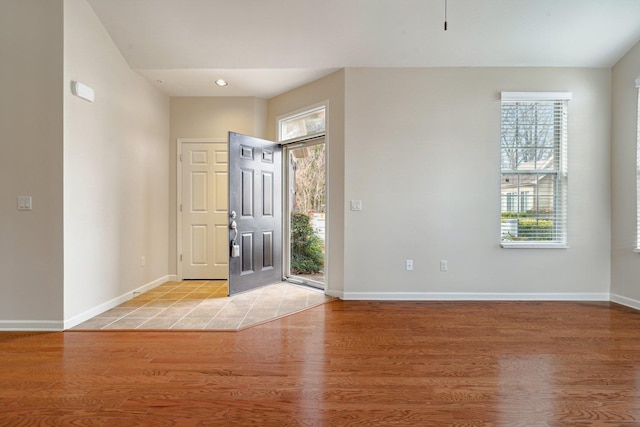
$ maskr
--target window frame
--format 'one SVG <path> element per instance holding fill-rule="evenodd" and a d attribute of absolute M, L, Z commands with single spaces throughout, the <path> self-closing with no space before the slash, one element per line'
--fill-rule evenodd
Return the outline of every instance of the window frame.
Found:
<path fill-rule="evenodd" d="M 309 139 L 326 135 L 328 131 L 328 120 L 327 115 L 328 107 L 327 102 L 320 103 L 305 107 L 283 115 L 276 118 L 277 128 L 277 141 L 282 144 L 285 144 L 297 141 L 303 139 Z M 323 110 L 325 115 L 324 120 L 325 125 L 324 130 L 314 133 L 297 136 L 284 140 L 282 129 L 285 122 L 311 114 Z"/>
<path fill-rule="evenodd" d="M 558 107 L 562 115 L 561 122 L 557 123 L 554 117 L 554 135 L 559 131 L 555 128 L 560 124 L 560 134 L 554 138 L 553 148 L 554 152 L 553 161 L 558 163 L 552 170 L 542 168 L 538 169 L 537 161 L 534 161 L 535 167 L 526 174 L 541 174 L 554 176 L 553 183 L 554 189 L 553 198 L 553 219 L 560 222 L 560 227 L 559 231 L 554 232 L 555 240 L 536 240 L 516 241 L 504 240 L 504 235 L 501 224 L 500 241 L 500 247 L 505 248 L 568 249 L 568 185 L 567 162 L 568 130 L 568 118 L 569 102 L 572 98 L 572 93 L 568 92 L 501 92 L 500 97 L 501 103 L 500 134 L 500 178 L 511 175 L 518 178 L 518 185 L 522 176 L 527 175 L 516 169 L 503 169 L 503 140 L 505 124 L 504 119 L 504 106 L 520 102 L 534 105 L 539 102 L 543 104 L 556 103 L 562 103 L 560 107 L 554 105 L 554 114 Z M 500 219 L 502 225 L 503 219 L 503 210 L 504 198 L 503 189 L 501 184 L 500 195 Z M 522 196 L 518 187 L 518 204 L 520 207 Z M 540 194 L 536 192 L 533 197 L 539 198 Z M 521 218 L 518 211 L 517 220 Z M 537 145 L 534 150 L 541 149 Z"/>

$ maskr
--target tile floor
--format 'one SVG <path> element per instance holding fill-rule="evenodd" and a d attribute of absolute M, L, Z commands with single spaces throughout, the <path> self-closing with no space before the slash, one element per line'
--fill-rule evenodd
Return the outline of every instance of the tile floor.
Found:
<path fill-rule="evenodd" d="M 283 282 L 233 296 L 227 297 L 227 281 L 190 281 L 168 282 L 161 285 L 97 316 L 73 328 L 72 330 L 118 330 L 129 329 L 144 330 L 148 329 L 193 330 L 239 330 L 325 303 L 334 299 L 325 295 L 322 291 Z"/>

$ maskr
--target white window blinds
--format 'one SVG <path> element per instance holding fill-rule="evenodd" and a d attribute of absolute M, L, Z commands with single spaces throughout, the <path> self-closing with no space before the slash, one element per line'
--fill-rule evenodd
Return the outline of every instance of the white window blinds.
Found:
<path fill-rule="evenodd" d="M 501 239 L 503 247 L 525 247 L 566 246 L 567 240 L 567 130 L 568 100 L 572 98 L 570 93 L 546 92 L 541 93 L 527 92 L 502 92 L 501 97 Z"/>

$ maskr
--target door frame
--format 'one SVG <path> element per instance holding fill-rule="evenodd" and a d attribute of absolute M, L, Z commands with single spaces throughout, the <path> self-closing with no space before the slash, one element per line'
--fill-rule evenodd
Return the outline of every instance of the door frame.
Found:
<path fill-rule="evenodd" d="M 176 189 L 176 219 L 177 231 L 176 250 L 177 280 L 182 281 L 183 279 L 182 259 L 181 259 L 183 250 L 182 215 L 181 207 L 182 203 L 182 163 L 181 158 L 183 143 L 201 143 L 205 144 L 216 143 L 224 143 L 228 146 L 228 140 L 225 138 L 177 138 L 176 165 L 177 182 Z"/>
<path fill-rule="evenodd" d="M 322 288 L 309 284 L 304 285 L 323 290 L 325 293 L 328 288 L 329 268 L 329 231 L 330 227 L 329 212 L 329 173 L 328 138 L 326 132 L 321 133 L 298 138 L 287 141 L 281 142 L 283 153 L 282 167 L 283 171 L 282 187 L 282 230 L 283 274 L 285 281 L 292 277 L 290 271 L 290 237 L 291 225 L 289 207 L 290 198 L 289 187 L 289 178 L 288 156 L 290 150 L 308 145 L 315 145 L 324 144 L 325 150 L 325 257 L 324 262 L 325 280 Z M 292 283 L 298 283 L 295 279 Z"/>

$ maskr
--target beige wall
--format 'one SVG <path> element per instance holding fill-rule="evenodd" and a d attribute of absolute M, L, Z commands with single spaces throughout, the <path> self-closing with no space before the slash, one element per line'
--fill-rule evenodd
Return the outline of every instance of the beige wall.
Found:
<path fill-rule="evenodd" d="M 276 118 L 282 115 L 323 102 L 327 102 L 328 111 L 326 144 L 327 148 L 327 201 L 327 255 L 328 265 L 327 294 L 340 296 L 344 290 L 344 260 L 345 252 L 344 229 L 344 178 L 345 162 L 344 158 L 345 148 L 344 130 L 345 126 L 345 72 L 342 70 L 309 84 L 271 99 L 268 104 L 267 138 L 273 140 L 277 139 L 276 130 Z"/>
<path fill-rule="evenodd" d="M 169 234 L 169 270 L 173 276 L 177 273 L 177 258 L 176 254 L 177 242 L 177 195 L 176 191 L 177 181 L 177 139 L 182 138 L 219 138 L 227 140 L 229 131 L 265 138 L 266 100 L 250 97 L 172 97 L 170 103 L 169 172 L 170 176 L 169 189 L 169 222 L 168 226 Z"/>
<path fill-rule="evenodd" d="M 346 73 L 345 156 L 345 202 L 352 199 L 362 200 L 363 210 L 359 212 L 345 211 L 345 298 L 352 298 L 587 298 L 606 299 L 609 291 L 610 252 L 610 90 L 611 72 L 607 69 L 585 69 L 469 68 L 465 69 L 348 69 Z M 569 249 L 500 249 L 500 180 L 499 169 L 500 91 L 571 91 L 574 99 L 569 104 Z M 439 272 L 439 260 L 448 260 L 449 272 Z M 405 259 L 414 259 L 414 271 L 405 271 Z"/>
<path fill-rule="evenodd" d="M 632 252 L 636 244 L 636 211 L 637 207 L 636 182 L 636 154 L 638 90 L 635 86 L 635 80 L 640 77 L 640 43 L 637 43 L 613 68 L 613 96 L 612 149 L 612 226 L 612 247 L 611 258 L 612 262 L 611 283 L 612 299 L 640 309 L 640 288 L 637 281 L 640 276 L 640 254 Z"/>
<path fill-rule="evenodd" d="M 65 282 L 64 317 L 68 327 L 83 321 L 120 299 L 131 297 L 133 291 L 144 286 L 150 287 L 166 280 L 168 275 L 168 252 L 169 118 L 169 99 L 131 69 L 125 61 L 89 5 L 83 0 L 64 0 L 64 59 L 64 88 L 64 266 Z M 93 104 L 72 95 L 69 89 L 71 80 L 83 82 L 95 90 L 96 98 Z M 145 257 L 145 266 L 141 267 L 141 257 Z"/>
<path fill-rule="evenodd" d="M 21 0 L 0 2 L 0 132 L 2 136 L 0 162 L 0 268 L 2 272 L 0 306 L 0 329 L 33 329 L 60 328 L 63 315 L 63 131 L 62 79 L 63 71 L 63 0 Z M 28 195 L 33 196 L 33 210 L 29 212 L 17 212 L 17 196 Z"/>

